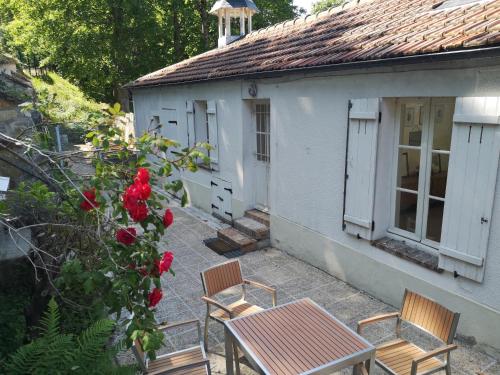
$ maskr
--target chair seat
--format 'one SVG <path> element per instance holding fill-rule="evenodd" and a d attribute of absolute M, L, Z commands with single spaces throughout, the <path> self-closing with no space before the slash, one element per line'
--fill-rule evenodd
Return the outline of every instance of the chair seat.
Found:
<path fill-rule="evenodd" d="M 244 300 L 240 300 L 226 306 L 234 312 L 234 317 L 238 317 L 245 316 L 258 312 L 265 310 L 258 306 L 249 303 Z M 220 320 L 229 320 L 230 318 L 227 312 L 221 309 L 217 309 L 211 313 L 210 317 Z"/>
<path fill-rule="evenodd" d="M 205 358 L 201 347 L 199 346 L 193 348 L 164 356 L 161 356 L 154 360 L 148 362 L 147 370 L 147 374 L 154 375 L 166 373 L 174 375 L 204 375 L 208 373 L 205 365 L 201 365 L 194 368 L 174 370 L 174 368 L 178 366 L 187 365 L 191 363 L 201 361 Z"/>
<path fill-rule="evenodd" d="M 377 347 L 376 354 L 376 360 L 378 364 L 399 375 L 410 375 L 411 371 L 412 361 L 419 356 L 426 353 L 425 351 L 415 345 L 404 340 L 395 340 Z M 435 358 L 429 359 L 418 364 L 418 373 L 429 370 L 444 367 L 445 363 Z"/>

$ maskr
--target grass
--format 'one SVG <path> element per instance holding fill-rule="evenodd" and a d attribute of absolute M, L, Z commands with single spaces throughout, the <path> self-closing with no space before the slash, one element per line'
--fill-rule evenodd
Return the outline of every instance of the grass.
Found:
<path fill-rule="evenodd" d="M 79 88 L 52 71 L 47 74 L 41 77 L 32 77 L 32 83 L 39 98 L 43 100 L 43 98 L 53 99 L 51 105 L 51 114 L 54 120 L 65 122 L 84 122 L 92 112 L 100 112 L 101 108 L 105 108 L 105 104 L 96 102 L 86 97 Z"/>

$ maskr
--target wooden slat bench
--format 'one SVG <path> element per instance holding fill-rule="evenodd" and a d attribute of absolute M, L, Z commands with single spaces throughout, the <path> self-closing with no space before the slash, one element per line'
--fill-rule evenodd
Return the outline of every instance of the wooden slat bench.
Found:
<path fill-rule="evenodd" d="M 362 333 L 362 327 L 389 319 L 396 319 L 396 334 L 398 339 L 377 346 L 376 357 L 376 363 L 388 373 L 395 375 L 405 375 L 430 374 L 444 369 L 447 375 L 451 375 L 450 352 L 458 347 L 452 343 L 456 332 L 460 314 L 453 312 L 433 301 L 414 292 L 406 290 L 404 296 L 401 310 L 397 312 L 375 316 L 358 322 L 358 333 Z M 409 342 L 400 338 L 400 329 L 402 320 L 409 323 L 430 334 L 445 344 L 444 346 L 428 352 Z M 437 357 L 443 354 L 447 360 L 443 361 Z"/>

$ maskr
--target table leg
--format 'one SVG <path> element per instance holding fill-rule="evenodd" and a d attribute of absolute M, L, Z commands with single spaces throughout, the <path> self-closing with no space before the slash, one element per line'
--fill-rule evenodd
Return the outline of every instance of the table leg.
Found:
<path fill-rule="evenodd" d="M 369 361 L 367 361 L 367 366 L 368 374 L 370 375 L 375 373 L 375 365 L 376 353 L 374 350 L 373 353 L 372 353 Z"/>
<path fill-rule="evenodd" d="M 234 375 L 233 362 L 233 347 L 232 338 L 231 334 L 227 328 L 225 326 L 225 344 L 226 366 L 226 374 L 229 375 Z"/>
<path fill-rule="evenodd" d="M 240 370 L 239 353 L 238 346 L 232 340 L 232 345 L 234 349 L 234 355 L 235 369 L 236 375 L 240 375 Z"/>

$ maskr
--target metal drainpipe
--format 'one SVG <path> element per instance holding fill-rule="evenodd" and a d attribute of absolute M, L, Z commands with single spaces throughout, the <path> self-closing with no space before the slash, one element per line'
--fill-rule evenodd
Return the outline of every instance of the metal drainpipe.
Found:
<path fill-rule="evenodd" d="M 348 175 L 347 176 L 348 162 L 349 139 L 350 125 L 350 112 L 352 107 L 352 103 L 350 99 L 348 102 L 347 125 L 346 148 L 345 157 L 345 161 L 344 184 L 343 201 L 342 224 L 342 230 L 344 231 L 346 226 L 344 216 L 345 218 L 346 204 L 346 191 Z"/>

